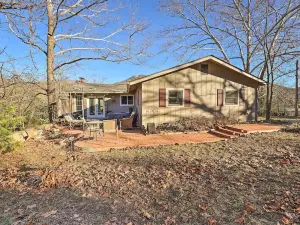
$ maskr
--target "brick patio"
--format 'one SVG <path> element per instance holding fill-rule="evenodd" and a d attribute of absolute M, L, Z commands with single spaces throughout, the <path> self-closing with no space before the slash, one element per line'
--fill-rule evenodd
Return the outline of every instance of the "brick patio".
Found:
<path fill-rule="evenodd" d="M 248 133 L 266 132 L 271 132 L 278 131 L 280 130 L 280 126 L 272 124 L 239 124 L 241 125 L 236 125 L 232 127 L 238 128 L 244 130 Z"/>
<path fill-rule="evenodd" d="M 165 145 L 176 144 L 193 143 L 206 142 L 214 142 L 222 140 L 225 140 L 225 138 L 221 138 L 208 133 L 203 133 L 181 134 L 159 134 L 149 135 L 145 136 L 141 131 L 136 130 L 132 131 L 119 131 L 119 139 L 117 142 L 115 134 L 106 134 L 104 141 L 99 137 L 97 141 L 95 140 L 85 140 L 76 142 L 74 146 L 82 148 L 85 151 L 105 151 L 109 150 L 113 148 L 116 149 L 120 149 L 128 147 L 151 146 Z"/>
<path fill-rule="evenodd" d="M 104 141 L 98 137 L 98 140 L 85 140 L 76 142 L 75 146 L 80 148 L 84 151 L 92 152 L 103 151 L 107 151 L 111 149 L 120 149 L 130 147 L 149 146 L 168 145 L 177 144 L 194 143 L 215 142 L 223 140 L 227 140 L 227 138 L 223 138 L 206 132 L 194 133 L 182 134 L 184 133 L 168 134 L 161 134 L 149 135 L 145 136 L 140 130 L 128 130 L 124 131 L 119 131 L 119 139 L 117 142 L 115 134 L 106 134 Z M 264 132 L 271 132 L 280 130 L 280 126 L 267 124 L 242 124 L 233 126 L 234 127 L 245 131 L 245 133 Z M 77 134 L 84 132 L 80 130 L 69 130 L 65 129 L 64 132 L 70 134 Z"/>

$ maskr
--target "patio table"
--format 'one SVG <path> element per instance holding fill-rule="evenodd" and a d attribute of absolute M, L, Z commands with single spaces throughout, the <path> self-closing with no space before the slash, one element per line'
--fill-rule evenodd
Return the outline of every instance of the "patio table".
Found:
<path fill-rule="evenodd" d="M 103 125 L 103 121 L 96 120 L 94 121 L 90 121 L 86 122 L 87 128 L 90 132 L 90 136 L 91 136 L 91 133 L 94 132 L 95 132 L 96 136 L 96 141 L 97 139 L 97 133 L 99 130 L 99 133 L 102 127 L 101 125 Z"/>

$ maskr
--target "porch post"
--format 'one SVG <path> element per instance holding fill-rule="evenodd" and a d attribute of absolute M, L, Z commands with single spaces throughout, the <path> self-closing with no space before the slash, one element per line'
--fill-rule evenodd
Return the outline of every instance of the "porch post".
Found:
<path fill-rule="evenodd" d="M 70 92 L 69 95 L 69 113 L 72 113 L 72 96 Z"/>
<path fill-rule="evenodd" d="M 258 88 L 255 88 L 255 120 L 257 123 L 258 119 Z"/>
<path fill-rule="evenodd" d="M 82 88 L 82 116 L 84 119 L 84 93 Z"/>

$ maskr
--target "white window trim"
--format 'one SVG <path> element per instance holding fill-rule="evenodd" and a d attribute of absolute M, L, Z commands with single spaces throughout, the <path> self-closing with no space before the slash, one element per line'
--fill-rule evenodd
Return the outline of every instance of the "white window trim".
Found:
<path fill-rule="evenodd" d="M 229 89 L 223 89 L 224 93 L 223 100 L 224 106 L 239 106 L 240 97 L 239 94 L 240 96 L 239 91 L 240 93 L 239 89 L 235 89 L 231 88 Z M 226 104 L 226 100 L 225 102 L 226 96 L 226 91 L 237 91 L 238 93 L 238 100 L 237 104 Z"/>
<path fill-rule="evenodd" d="M 79 94 L 78 93 L 75 97 L 75 106 L 76 112 L 81 111 L 83 111 L 83 95 Z M 77 103 L 79 95 L 81 98 L 81 107 L 80 108 L 82 109 L 78 110 L 77 111 L 77 107 L 78 105 L 77 106 L 78 101 Z"/>
<path fill-rule="evenodd" d="M 184 107 L 184 105 L 185 93 L 184 88 L 166 88 L 166 107 Z M 173 91 L 171 90 L 182 91 L 183 93 L 183 104 L 181 105 L 169 105 L 169 91 Z"/>
<path fill-rule="evenodd" d="M 120 95 L 120 106 L 134 106 L 134 99 L 135 101 L 134 95 Z M 122 97 L 124 96 L 128 96 L 126 97 L 131 96 L 133 97 L 133 104 L 126 104 L 122 104 Z M 128 97 L 127 99 L 127 103 L 128 103 Z"/>
<path fill-rule="evenodd" d="M 106 111 L 106 107 L 103 108 L 103 112 L 102 114 L 98 114 L 98 107 L 96 107 L 97 105 L 96 103 L 95 108 L 95 113 L 94 115 L 90 115 L 90 110 L 89 99 L 91 98 L 98 99 L 98 97 L 88 97 L 86 98 L 87 114 L 87 118 L 105 118 Z M 105 98 L 103 98 L 104 102 L 104 107 L 106 103 L 105 101 Z"/>

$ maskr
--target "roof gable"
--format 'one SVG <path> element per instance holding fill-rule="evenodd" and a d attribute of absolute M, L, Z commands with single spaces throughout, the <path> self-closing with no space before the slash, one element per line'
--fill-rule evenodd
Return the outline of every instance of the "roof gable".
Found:
<path fill-rule="evenodd" d="M 214 61 L 214 62 L 232 70 L 255 81 L 260 85 L 266 85 L 265 81 L 251 74 L 247 73 L 244 71 L 216 57 L 211 55 L 212 56 L 207 56 L 194 61 L 179 65 L 153 74 L 136 80 L 129 82 L 129 85 L 132 85 L 144 82 L 153 79 L 166 75 L 173 72 L 187 68 L 196 64 L 210 60 Z"/>

